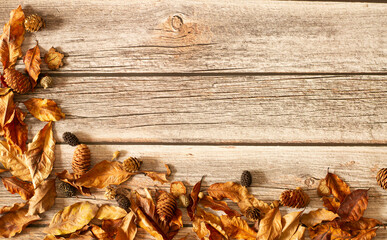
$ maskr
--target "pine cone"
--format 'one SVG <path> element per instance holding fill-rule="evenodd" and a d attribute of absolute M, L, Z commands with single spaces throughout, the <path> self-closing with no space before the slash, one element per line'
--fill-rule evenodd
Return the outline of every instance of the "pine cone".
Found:
<path fill-rule="evenodd" d="M 13 68 L 8 68 L 4 70 L 4 80 L 6 84 L 16 92 L 22 94 L 27 92 L 31 90 L 32 89 L 32 85 L 31 80 L 28 76 L 23 75 L 22 73 L 18 71 Z"/>
<path fill-rule="evenodd" d="M 241 185 L 247 187 L 249 187 L 251 185 L 252 181 L 252 177 L 250 172 L 248 171 L 243 171 L 242 175 L 241 176 Z"/>
<path fill-rule="evenodd" d="M 76 195 L 77 189 L 68 183 L 61 181 L 60 181 L 58 185 L 58 188 L 59 192 L 60 192 L 67 197 L 71 197 L 75 195 Z"/>
<path fill-rule="evenodd" d="M 105 195 L 106 199 L 111 200 L 115 199 L 115 198 L 117 194 L 117 189 L 115 187 L 109 186 L 107 188 L 106 186 L 106 191 L 104 195 Z"/>
<path fill-rule="evenodd" d="M 34 32 L 38 31 L 43 27 L 45 27 L 45 23 L 43 19 L 38 15 L 37 14 L 33 14 L 31 15 L 26 17 L 24 23 L 25 29 L 30 32 Z"/>
<path fill-rule="evenodd" d="M 383 168 L 379 170 L 377 175 L 376 178 L 378 183 L 382 188 L 387 190 L 387 168 Z"/>
<path fill-rule="evenodd" d="M 123 165 L 124 165 L 124 169 L 128 172 L 135 172 L 139 170 L 142 162 L 137 158 L 133 157 L 129 157 L 128 159 L 124 160 Z"/>
<path fill-rule="evenodd" d="M 91 164 L 90 163 L 90 151 L 86 144 L 81 144 L 77 146 L 74 152 L 72 163 L 72 168 L 76 178 L 78 178 L 83 174 L 87 172 Z"/>
<path fill-rule="evenodd" d="M 44 76 L 40 81 L 40 85 L 45 89 L 52 86 L 53 80 L 50 76 Z"/>
<path fill-rule="evenodd" d="M 73 133 L 69 132 L 64 132 L 62 136 L 65 143 L 69 144 L 71 146 L 76 146 L 80 144 L 79 140 L 78 139 Z"/>
<path fill-rule="evenodd" d="M 258 221 L 261 217 L 261 212 L 258 208 L 252 207 L 250 207 L 246 209 L 245 214 L 245 215 L 249 220 L 254 221 Z"/>
<path fill-rule="evenodd" d="M 280 197 L 280 201 L 282 205 L 294 208 L 302 208 L 307 206 L 310 200 L 309 196 L 300 188 L 296 188 L 296 190 L 288 190 L 283 192 Z"/>
<path fill-rule="evenodd" d="M 117 194 L 115 197 L 116 200 L 119 206 L 120 207 L 127 211 L 128 212 L 130 212 L 130 208 L 131 204 L 130 200 L 125 196 L 121 194 Z"/>
<path fill-rule="evenodd" d="M 156 206 L 156 210 L 158 215 L 159 215 L 161 221 L 166 222 L 167 222 L 172 219 L 173 216 L 176 208 L 177 206 L 175 199 L 173 195 L 166 192 L 162 192 L 158 198 Z"/>

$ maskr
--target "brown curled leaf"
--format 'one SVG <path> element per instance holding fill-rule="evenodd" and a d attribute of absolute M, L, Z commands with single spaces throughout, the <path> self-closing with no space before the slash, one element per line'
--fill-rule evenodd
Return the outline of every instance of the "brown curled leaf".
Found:
<path fill-rule="evenodd" d="M 337 211 L 343 221 L 358 221 L 363 215 L 368 205 L 368 190 L 356 190 L 346 196 L 340 207 Z"/>
<path fill-rule="evenodd" d="M 300 225 L 300 218 L 303 211 L 299 211 L 301 212 L 293 212 L 286 214 L 288 215 L 283 216 L 281 221 L 282 225 L 282 231 L 279 239 L 277 240 L 284 240 L 291 239 L 296 233 Z"/>
<path fill-rule="evenodd" d="M 44 57 L 44 60 L 50 70 L 58 70 L 61 66 L 62 68 L 63 64 L 62 59 L 64 58 L 64 54 L 57 52 L 55 48 L 51 47 Z"/>
<path fill-rule="evenodd" d="M 48 210 L 54 205 L 56 196 L 55 179 L 49 179 L 51 180 L 46 180 L 41 183 L 35 191 L 35 192 L 34 196 L 30 199 L 29 203 L 29 207 L 27 215 L 37 215 L 42 213 Z"/>
<path fill-rule="evenodd" d="M 241 218 L 236 216 L 222 215 L 220 217 L 223 227 L 223 228 L 229 237 L 237 239 L 255 240 L 256 238 L 257 232 L 256 232 L 251 228 L 250 228 L 248 224 L 245 220 Z"/>
<path fill-rule="evenodd" d="M 25 152 L 27 148 L 26 145 L 27 140 L 28 136 L 28 128 L 24 121 L 26 114 L 21 111 L 18 107 L 16 107 L 8 120 L 5 124 L 3 128 L 4 132 L 4 136 L 6 139 L 8 144 L 14 148 L 21 154 Z"/>
<path fill-rule="evenodd" d="M 0 214 L 8 213 L 9 212 L 13 212 L 17 211 L 25 206 L 26 206 L 27 202 L 22 202 L 24 203 L 15 203 L 11 206 L 4 206 L 0 208 Z"/>
<path fill-rule="evenodd" d="M 23 200 L 27 200 L 31 198 L 34 194 L 34 188 L 32 184 L 28 182 L 23 181 L 13 176 L 12 177 L 8 177 L 2 178 L 2 181 L 7 190 L 12 194 L 17 193 L 20 195 Z"/>
<path fill-rule="evenodd" d="M 382 221 L 381 223 L 379 220 L 371 218 L 366 218 L 362 217 L 357 221 L 346 222 L 344 221 L 339 221 L 338 223 L 341 229 L 347 231 L 366 230 L 371 229 L 379 225 L 382 225 Z"/>
<path fill-rule="evenodd" d="M 278 238 L 281 234 L 282 229 L 281 214 L 278 207 L 275 207 L 267 212 L 263 219 L 261 221 L 259 227 L 258 233 L 256 237 L 257 240 L 274 240 Z"/>
<path fill-rule="evenodd" d="M 13 100 L 14 96 L 14 95 L 10 88 L 1 88 L 0 91 L 0 136 L 3 136 L 5 132 L 4 132 L 3 128 L 6 123 L 11 116 L 15 108 L 15 104 Z"/>
<path fill-rule="evenodd" d="M 340 202 L 343 202 L 344 198 L 351 193 L 349 186 L 342 180 L 336 175 L 328 172 L 325 179 L 326 179 L 326 185 L 330 190 L 330 191 L 334 197 L 340 200 Z"/>
<path fill-rule="evenodd" d="M 187 212 L 192 222 L 194 219 L 198 202 L 199 199 L 198 196 L 199 193 L 201 188 L 201 184 L 203 179 L 203 177 L 200 181 L 195 184 L 189 196 L 191 200 L 189 205 L 187 208 Z"/>
<path fill-rule="evenodd" d="M 317 209 L 319 210 L 311 211 L 307 214 L 303 214 L 301 217 L 301 222 L 305 225 L 309 227 L 313 227 L 323 222 L 324 221 L 331 221 L 340 216 L 335 213 L 324 209 Z"/>
<path fill-rule="evenodd" d="M 202 206 L 206 208 L 210 208 L 216 211 L 222 211 L 226 213 L 229 217 L 237 216 L 238 217 L 242 215 L 237 211 L 232 209 L 228 206 L 226 202 L 214 200 L 211 196 L 204 196 L 199 202 Z"/>
<path fill-rule="evenodd" d="M 54 121 L 58 121 L 63 118 L 64 120 L 65 116 L 65 115 L 53 100 L 48 99 L 34 98 L 30 98 L 30 99 L 24 102 L 24 104 L 28 110 L 33 116 L 41 121 L 47 121 L 45 122 Z"/>
<path fill-rule="evenodd" d="M 12 237 L 19 233 L 26 227 L 31 223 L 35 221 L 40 219 L 40 217 L 36 215 L 32 216 L 26 216 L 28 210 L 26 209 L 20 209 L 17 211 L 8 213 L 0 217 L 0 236 L 8 238 Z"/>
<path fill-rule="evenodd" d="M 321 179 L 318 187 L 317 190 L 318 195 L 322 197 L 323 196 L 327 196 L 331 195 L 331 193 L 330 189 L 327 185 L 327 181 L 324 177 L 324 179 Z"/>
<path fill-rule="evenodd" d="M 63 171 L 59 173 L 55 173 L 58 178 L 59 179 L 64 182 L 68 183 L 77 189 L 82 195 L 87 196 L 91 196 L 90 190 L 91 189 L 80 186 L 75 183 L 76 179 L 75 175 L 74 173 L 70 173 L 66 170 L 63 170 Z"/>
<path fill-rule="evenodd" d="M 42 61 L 40 55 L 40 49 L 37 43 L 36 46 L 33 48 L 29 49 L 23 59 L 24 63 L 26 67 L 26 71 L 28 72 L 30 77 L 34 80 L 34 84 L 31 88 L 35 87 L 41 70 L 40 67 Z"/>
<path fill-rule="evenodd" d="M 120 226 L 118 229 L 116 238 L 114 239 L 117 240 L 134 240 L 137 233 L 137 227 L 135 222 L 136 218 L 135 214 L 131 211 L 124 217 Z"/>
<path fill-rule="evenodd" d="M 340 206 L 340 203 L 336 198 L 332 197 L 325 197 L 325 196 L 322 198 L 323 202 L 323 206 L 327 208 L 328 210 L 333 212 L 336 213 Z"/>

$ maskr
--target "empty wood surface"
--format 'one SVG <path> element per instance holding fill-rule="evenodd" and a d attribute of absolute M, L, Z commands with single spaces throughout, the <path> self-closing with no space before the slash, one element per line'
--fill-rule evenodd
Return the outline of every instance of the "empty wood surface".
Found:
<path fill-rule="evenodd" d="M 0 4 L 0 25 L 8 21 L 10 11 L 21 3 L 27 14 L 38 13 L 46 20 L 46 28 L 36 33 L 27 33 L 23 48 L 24 52 L 38 41 L 43 55 L 52 45 L 65 54 L 65 66 L 58 71 L 50 71 L 43 65 L 43 71 L 54 78 L 54 86 L 45 90 L 39 86 L 31 93 L 14 97 L 25 111 L 22 102 L 32 97 L 55 99 L 66 115 L 66 119 L 55 123 L 54 129 L 57 142 L 54 172 L 70 170 L 73 148 L 64 144 L 61 135 L 66 131 L 72 131 L 91 148 L 93 164 L 111 158 L 114 151 L 122 151 L 121 161 L 129 156 L 139 157 L 144 161 L 143 169 L 165 171 L 164 163 L 168 163 L 173 171 L 170 181 L 184 181 L 190 189 L 204 174 L 203 190 L 215 182 L 239 181 L 242 170 L 250 170 L 253 174 L 253 184 L 249 190 L 260 199 L 269 202 L 277 199 L 283 190 L 303 187 L 312 198 L 306 212 L 323 206 L 316 192 L 318 181 L 325 176 L 328 168 L 346 181 L 352 189 L 369 189 L 369 205 L 365 216 L 376 218 L 387 224 L 387 192 L 378 187 L 375 178 L 376 172 L 387 164 L 387 77 L 387 30 L 387 3 L 299 1 L 189 1 L 185 0 L 167 1 L 73 0 L 69 1 L 31 0 L 26 1 L 6 0 Z M 93 197 L 65 198 L 59 195 L 53 208 L 42 215 L 42 220 L 34 223 L 14 239 L 35 240 L 45 238 L 43 232 L 56 212 L 78 201 L 106 203 L 102 189 L 93 191 Z M 136 176 L 124 184 L 133 189 L 168 189 L 169 184 L 161 185 L 143 176 Z M 45 125 L 29 114 L 26 119 L 30 140 Z M 0 186 L 0 207 L 22 200 Z M 184 210 L 184 227 L 175 239 L 179 239 L 189 234 L 188 239 L 196 239 L 190 222 Z M 381 227 L 375 240 L 387 239 L 387 230 Z M 138 239 L 152 239 L 146 232 L 139 230 Z M 281 207 L 282 214 L 294 210 Z M 20 60 L 17 69 L 25 68 Z M 234 203 L 228 202 L 232 208 L 238 209 Z"/>

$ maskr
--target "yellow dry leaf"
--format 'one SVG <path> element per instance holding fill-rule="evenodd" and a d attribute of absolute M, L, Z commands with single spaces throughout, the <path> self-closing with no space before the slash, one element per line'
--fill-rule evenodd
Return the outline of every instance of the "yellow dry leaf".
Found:
<path fill-rule="evenodd" d="M 259 225 L 259 228 L 258 233 L 256 239 L 259 240 L 274 240 L 278 238 L 281 234 L 282 228 L 281 218 L 281 214 L 278 207 L 275 207 L 267 212 L 265 216 L 261 221 Z"/>
<path fill-rule="evenodd" d="M 20 153 L 6 142 L 4 141 L 0 141 L 0 161 L 6 169 L 8 169 L 12 175 L 17 177 L 24 181 L 32 181 L 32 179 L 28 167 L 23 160 L 21 155 L 18 154 Z"/>
<path fill-rule="evenodd" d="M 26 71 L 28 72 L 30 77 L 34 80 L 33 85 L 34 83 L 33 87 L 35 87 L 40 73 L 40 66 L 42 61 L 40 55 L 40 49 L 37 43 L 36 46 L 33 48 L 29 49 L 23 59 L 24 62 L 26 67 Z"/>
<path fill-rule="evenodd" d="M 135 214 L 131 211 L 125 216 L 119 228 L 118 229 L 117 235 L 115 239 L 116 240 L 132 240 L 135 238 L 137 231 L 137 227 L 135 221 L 136 219 Z"/>
<path fill-rule="evenodd" d="M 54 205 L 56 196 L 55 179 L 49 179 L 51 180 L 46 180 L 41 183 L 35 191 L 35 193 L 33 197 L 29 200 L 29 207 L 27 216 L 28 215 L 35 215 L 40 214 L 48 210 Z"/>
<path fill-rule="evenodd" d="M 169 167 L 166 163 L 165 166 L 167 170 L 165 173 L 156 172 L 150 171 L 142 171 L 145 175 L 149 177 L 154 181 L 159 181 L 161 184 L 168 183 L 168 180 L 165 178 L 171 174 L 171 172 Z"/>
<path fill-rule="evenodd" d="M 24 102 L 24 104 L 28 110 L 33 116 L 41 121 L 47 121 L 45 122 L 54 121 L 58 121 L 63 118 L 65 118 L 65 115 L 57 105 L 55 101 L 48 99 L 34 98 L 30 98 L 30 99 Z"/>
<path fill-rule="evenodd" d="M 26 214 L 28 210 L 26 209 L 20 209 L 17 211 L 8 213 L 0 217 L 0 236 L 8 238 L 12 237 L 19 233 L 32 222 L 40 219 L 40 217 L 36 215 L 32 216 L 26 216 Z"/>
<path fill-rule="evenodd" d="M 293 212 L 288 214 L 284 216 L 283 217 L 281 221 L 282 223 L 282 232 L 280 237 L 279 240 L 287 240 L 291 238 L 294 235 L 298 228 L 300 224 L 300 217 L 303 211 L 298 211 L 300 212 Z"/>
<path fill-rule="evenodd" d="M 3 129 L 4 126 L 12 114 L 15 107 L 14 100 L 13 102 L 14 95 L 10 88 L 1 88 L 0 91 L 0 136 L 4 135 L 5 133 Z"/>
<path fill-rule="evenodd" d="M 229 237 L 237 239 L 254 240 L 256 239 L 257 232 L 250 228 L 247 222 L 243 219 L 239 217 L 233 216 L 235 217 L 231 217 L 227 215 L 222 215 L 220 217 L 223 227 L 225 231 Z"/>
<path fill-rule="evenodd" d="M 109 219 L 114 220 L 122 218 L 126 216 L 127 214 L 127 212 L 123 209 L 117 206 L 112 205 L 108 204 L 103 204 L 99 209 L 95 217 L 97 219 L 101 220 L 105 220 Z"/>
<path fill-rule="evenodd" d="M 306 214 L 303 214 L 301 218 L 301 222 L 305 225 L 309 227 L 313 227 L 320 223 L 324 221 L 331 221 L 337 217 L 340 217 L 337 214 L 332 212 L 325 209 L 317 209 L 319 210 L 312 211 Z"/>
<path fill-rule="evenodd" d="M 57 52 L 55 48 L 51 47 L 47 53 L 45 55 L 44 60 L 50 70 L 56 70 L 60 68 L 63 64 L 62 59 L 64 58 L 64 54 Z"/>
<path fill-rule="evenodd" d="M 304 236 L 306 229 L 306 227 L 299 225 L 298 228 L 291 238 L 288 239 L 290 240 L 304 240 Z"/>

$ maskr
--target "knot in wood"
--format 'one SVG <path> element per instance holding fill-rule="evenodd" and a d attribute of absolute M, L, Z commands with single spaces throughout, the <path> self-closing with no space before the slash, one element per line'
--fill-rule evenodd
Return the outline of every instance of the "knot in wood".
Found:
<path fill-rule="evenodd" d="M 183 20 L 180 16 L 175 15 L 175 16 L 172 17 L 171 21 L 171 25 L 173 29 L 173 30 L 178 31 L 180 31 L 181 30 L 183 25 L 184 25 Z"/>

